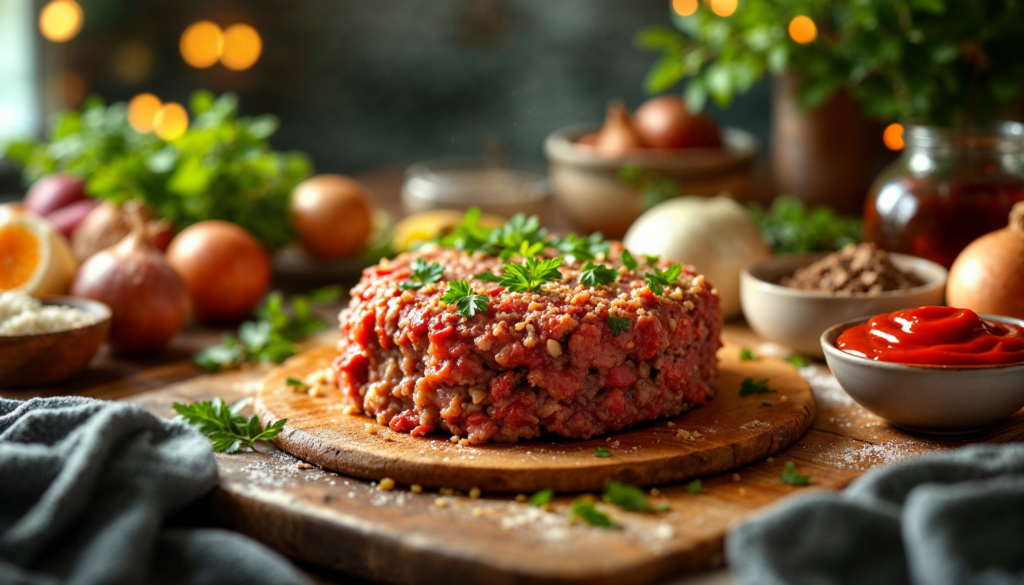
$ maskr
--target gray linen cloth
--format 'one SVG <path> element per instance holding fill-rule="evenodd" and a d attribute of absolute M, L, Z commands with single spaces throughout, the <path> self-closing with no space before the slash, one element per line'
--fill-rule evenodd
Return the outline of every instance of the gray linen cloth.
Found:
<path fill-rule="evenodd" d="M 168 421 L 136 405 L 75 397 L 22 400 L 0 399 L 0 583 L 7 585 L 74 585 L 160 584 L 215 585 L 308 584 L 307 580 L 282 557 L 249 538 L 223 530 L 168 528 L 164 521 L 212 489 L 217 483 L 217 469 L 207 439 L 184 424 Z"/>
<path fill-rule="evenodd" d="M 735 528 L 727 537 L 726 553 L 739 585 L 831 585 L 836 584 L 995 585 L 1024 583 L 1024 443 L 1002 445 L 977 445 L 929 456 L 868 472 L 840 493 L 825 492 L 791 500 Z"/>

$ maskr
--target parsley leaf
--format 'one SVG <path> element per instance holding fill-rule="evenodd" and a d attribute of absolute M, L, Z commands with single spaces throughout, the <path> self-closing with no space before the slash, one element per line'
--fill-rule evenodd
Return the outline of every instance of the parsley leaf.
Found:
<path fill-rule="evenodd" d="M 593 454 L 593 457 L 598 458 L 607 458 L 612 456 L 612 452 L 598 446 Z"/>
<path fill-rule="evenodd" d="M 272 439 L 278 435 L 288 419 L 278 420 L 264 429 L 255 415 L 248 419 L 240 413 L 251 401 L 247 398 L 227 406 L 222 399 L 216 398 L 211 401 L 197 402 L 190 404 L 174 403 L 173 408 L 178 414 L 177 420 L 184 421 L 209 438 L 213 451 L 232 454 L 244 448 L 252 450 L 254 442 Z"/>
<path fill-rule="evenodd" d="M 288 377 L 286 380 L 286 385 L 299 388 L 305 388 L 306 384 L 300 380 L 296 378 L 292 377 Z"/>
<path fill-rule="evenodd" d="M 443 247 L 456 249 L 462 251 L 471 252 L 480 250 L 489 252 L 492 247 L 492 236 L 497 230 L 478 225 L 483 214 L 479 207 L 471 207 L 466 213 L 462 223 L 454 227 L 446 234 L 436 239 L 437 243 Z"/>
<path fill-rule="evenodd" d="M 547 231 L 541 228 L 538 216 L 527 217 L 522 213 L 517 213 L 502 227 L 492 231 L 489 238 L 489 243 L 492 247 L 501 249 L 500 257 L 505 260 L 517 253 L 525 257 L 533 256 L 543 251 L 546 246 Z"/>
<path fill-rule="evenodd" d="M 551 502 L 555 493 L 553 489 L 547 488 L 536 493 L 529 499 L 529 503 L 534 506 L 539 507 Z"/>
<path fill-rule="evenodd" d="M 607 323 L 612 332 L 613 338 L 617 338 L 620 333 L 629 333 L 630 323 L 630 319 L 622 317 L 608 316 Z"/>
<path fill-rule="evenodd" d="M 413 290 L 418 289 L 427 284 L 436 282 L 441 279 L 444 273 L 444 269 L 439 263 L 433 262 L 428 263 L 422 258 L 416 258 L 411 265 L 412 272 L 410 278 L 399 284 L 399 288 L 403 290 Z"/>
<path fill-rule="evenodd" d="M 810 364 L 807 359 L 802 356 L 798 354 L 793 354 L 785 358 L 785 362 L 786 361 L 795 367 L 800 368 L 808 367 Z"/>
<path fill-rule="evenodd" d="M 668 509 L 668 503 L 655 507 L 650 505 L 643 491 L 639 487 L 621 483 L 608 479 L 605 484 L 605 491 L 602 499 L 607 503 L 613 504 L 627 510 L 638 512 L 661 511 Z"/>
<path fill-rule="evenodd" d="M 753 350 L 747 347 L 741 347 L 739 354 L 739 359 L 744 361 L 753 360 L 757 360 L 761 357 Z"/>
<path fill-rule="evenodd" d="M 653 268 L 643 276 L 652 292 L 657 296 L 662 296 L 664 291 L 662 287 L 671 285 L 677 281 L 682 271 L 682 264 L 675 264 L 664 270 L 664 271 Z"/>
<path fill-rule="evenodd" d="M 746 396 L 752 394 L 776 393 L 776 390 L 770 389 L 768 386 L 768 380 L 764 379 L 756 382 L 751 378 L 748 377 L 742 381 L 740 391 L 740 396 Z"/>
<path fill-rule="evenodd" d="M 571 522 L 578 518 L 582 520 L 591 526 L 606 528 L 618 527 L 606 514 L 598 510 L 593 503 L 581 498 L 574 501 L 571 506 L 568 516 Z"/>
<path fill-rule="evenodd" d="M 587 262 L 581 273 L 580 282 L 588 286 L 595 287 L 612 283 L 618 278 L 619 274 L 617 271 L 603 264 L 595 264 L 591 262 Z"/>
<path fill-rule="evenodd" d="M 809 484 L 809 476 L 800 474 L 798 473 L 794 462 L 791 460 L 786 462 L 784 470 L 780 475 L 780 479 L 784 482 L 794 486 L 804 486 Z"/>
<path fill-rule="evenodd" d="M 472 276 L 473 279 L 482 280 L 480 281 L 484 282 L 496 283 L 501 281 L 501 277 L 498 276 L 489 271 L 485 271 L 480 273 L 479 273 Z"/>
<path fill-rule="evenodd" d="M 487 297 L 478 293 L 470 286 L 466 280 L 457 280 L 448 282 L 448 289 L 442 297 L 441 302 L 450 305 L 455 305 L 457 311 L 463 318 L 472 318 L 478 313 L 483 313 L 488 310 Z"/>
<path fill-rule="evenodd" d="M 688 483 L 687 489 L 688 493 L 692 495 L 696 495 L 700 493 L 702 488 L 702 483 L 700 479 L 696 479 Z"/>
<path fill-rule="evenodd" d="M 550 245 L 564 256 L 568 263 L 574 263 L 579 260 L 593 260 L 602 255 L 606 255 L 610 248 L 610 243 L 604 239 L 600 232 L 595 232 L 586 238 L 582 238 L 572 233 L 567 234 L 564 238 L 554 238 Z"/>
<path fill-rule="evenodd" d="M 624 249 L 622 253 L 620 258 L 622 263 L 626 268 L 630 270 L 634 270 L 638 268 L 639 264 L 628 250 Z"/>
<path fill-rule="evenodd" d="M 524 260 L 523 264 L 515 264 L 505 263 L 504 268 L 505 275 L 501 278 L 500 284 L 510 290 L 517 292 L 534 292 L 544 283 L 561 279 L 562 275 L 558 268 L 561 264 L 562 258 L 542 259 L 530 257 Z"/>
<path fill-rule="evenodd" d="M 646 266 L 652 266 L 657 263 L 660 259 L 660 257 L 656 255 L 644 255 L 645 259 Z"/>

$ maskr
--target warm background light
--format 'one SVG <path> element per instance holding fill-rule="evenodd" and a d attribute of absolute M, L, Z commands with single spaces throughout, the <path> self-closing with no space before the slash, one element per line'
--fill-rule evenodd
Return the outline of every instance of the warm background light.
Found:
<path fill-rule="evenodd" d="M 223 52 L 224 36 L 219 26 L 209 21 L 199 21 L 186 28 L 180 39 L 180 51 L 183 58 L 191 67 L 206 68 L 216 64 Z"/>
<path fill-rule="evenodd" d="M 140 41 L 128 41 L 118 47 L 113 54 L 111 64 L 115 77 L 124 83 L 135 84 L 142 82 L 151 74 L 154 62 L 153 53 L 149 45 Z"/>
<path fill-rule="evenodd" d="M 237 24 L 229 27 L 224 31 L 223 50 L 221 57 L 221 61 L 225 67 L 234 70 L 244 70 L 254 65 L 261 55 L 262 47 L 261 38 L 254 28 L 245 24 Z"/>
<path fill-rule="evenodd" d="M 153 125 L 154 132 L 162 139 L 167 140 L 173 140 L 184 134 L 188 127 L 188 115 L 184 108 L 179 104 L 171 102 L 164 105 L 158 110 L 154 118 Z"/>
<path fill-rule="evenodd" d="M 129 102 L 127 114 L 130 125 L 138 132 L 148 132 L 154 130 L 155 119 L 162 106 L 161 100 L 153 94 L 144 93 L 136 96 Z M 187 115 L 186 117 L 186 127 L 187 125 Z"/>
<path fill-rule="evenodd" d="M 710 5 L 713 12 L 720 17 L 727 17 L 732 15 L 737 10 L 738 4 L 738 0 L 711 0 Z"/>
<path fill-rule="evenodd" d="M 46 39 L 56 42 L 66 42 L 75 37 L 81 29 L 83 22 L 83 12 L 80 6 L 73 0 L 53 0 L 44 6 L 40 14 L 39 21 L 40 30 Z"/>
<path fill-rule="evenodd" d="M 904 129 L 902 125 L 898 123 L 893 123 L 886 127 L 883 133 L 883 143 L 890 149 L 896 151 L 901 150 L 904 146 L 903 133 Z"/>
<path fill-rule="evenodd" d="M 689 16 L 696 12 L 698 8 L 698 0 L 673 0 L 672 5 L 674 11 L 681 16 Z"/>
<path fill-rule="evenodd" d="M 802 15 L 793 18 L 789 25 L 789 34 L 794 41 L 800 44 L 807 44 L 813 41 L 816 37 L 817 33 L 816 26 L 813 20 L 806 16 Z"/>

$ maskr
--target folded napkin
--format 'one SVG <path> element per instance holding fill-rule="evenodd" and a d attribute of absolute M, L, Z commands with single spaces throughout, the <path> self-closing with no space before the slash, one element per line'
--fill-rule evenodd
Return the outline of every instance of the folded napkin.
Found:
<path fill-rule="evenodd" d="M 935 585 L 971 584 L 994 585 L 1024 583 L 1024 444 L 977 445 L 925 457 L 868 472 L 840 493 L 826 492 L 793 499 L 732 530 L 726 541 L 726 555 L 740 585 L 810 584 Z"/>
<path fill-rule="evenodd" d="M 309 584 L 284 558 L 249 538 L 223 530 L 167 528 L 165 520 L 212 489 L 217 483 L 217 469 L 207 439 L 184 424 L 167 421 L 138 406 L 76 397 L 23 400 L 0 399 L 0 583 L 11 585 L 223 584 Z"/>

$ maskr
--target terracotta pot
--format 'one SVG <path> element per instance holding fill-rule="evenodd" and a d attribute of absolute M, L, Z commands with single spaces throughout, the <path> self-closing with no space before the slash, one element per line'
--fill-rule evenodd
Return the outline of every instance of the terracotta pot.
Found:
<path fill-rule="evenodd" d="M 873 177 L 896 154 L 887 152 L 882 141 L 884 125 L 864 118 L 859 104 L 855 102 L 842 89 L 814 111 L 803 111 L 796 94 L 799 78 L 794 74 L 788 73 L 774 79 L 773 94 L 772 145 L 771 151 L 772 168 L 779 193 L 794 195 L 810 204 L 827 204 L 844 213 L 859 215 Z"/>

